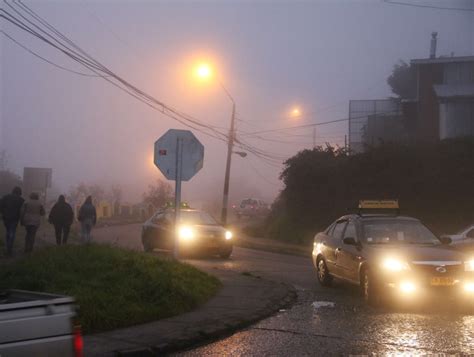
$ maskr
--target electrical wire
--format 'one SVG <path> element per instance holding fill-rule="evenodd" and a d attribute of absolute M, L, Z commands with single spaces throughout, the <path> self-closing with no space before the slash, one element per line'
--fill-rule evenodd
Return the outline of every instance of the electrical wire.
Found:
<path fill-rule="evenodd" d="M 398 5 L 413 7 L 422 8 L 426 8 L 440 10 L 457 11 L 474 12 L 474 9 L 465 8 L 447 7 L 437 6 L 433 5 L 417 4 L 404 2 L 400 1 L 384 0 L 382 1 L 387 4 Z"/>

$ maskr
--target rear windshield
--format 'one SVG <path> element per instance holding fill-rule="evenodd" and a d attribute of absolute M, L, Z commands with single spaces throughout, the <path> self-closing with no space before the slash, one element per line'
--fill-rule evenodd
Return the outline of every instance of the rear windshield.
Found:
<path fill-rule="evenodd" d="M 257 205 L 258 202 L 256 200 L 250 199 L 245 199 L 247 200 L 243 200 L 241 203 L 241 205 Z"/>
<path fill-rule="evenodd" d="M 378 219 L 376 220 L 365 220 L 363 223 L 363 240 L 369 244 L 441 244 L 438 238 L 426 227 L 421 222 L 413 220 L 391 219 Z"/>

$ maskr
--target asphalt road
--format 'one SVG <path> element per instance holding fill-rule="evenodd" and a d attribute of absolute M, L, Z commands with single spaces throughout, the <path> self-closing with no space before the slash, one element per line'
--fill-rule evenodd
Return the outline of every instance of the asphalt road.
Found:
<path fill-rule="evenodd" d="M 248 273 L 268 279 L 292 284 L 298 290 L 298 301 L 292 307 L 228 337 L 212 343 L 175 354 L 177 356 L 290 356 L 339 355 L 384 355 L 403 354 L 407 355 L 446 354 L 474 354 L 474 310 L 470 307 L 461 306 L 448 299 L 439 299 L 425 306 L 384 309 L 373 309 L 366 306 L 359 295 L 357 289 L 342 283 L 336 283 L 332 288 L 322 288 L 317 284 L 310 259 L 302 257 L 271 253 L 241 248 L 236 248 L 230 260 L 214 259 L 186 260 L 191 264 L 209 271 L 213 269 L 228 269 L 243 273 Z M 96 239 L 112 241 L 120 245 L 135 249 L 141 249 L 139 224 L 130 226 L 112 227 L 96 231 Z"/>

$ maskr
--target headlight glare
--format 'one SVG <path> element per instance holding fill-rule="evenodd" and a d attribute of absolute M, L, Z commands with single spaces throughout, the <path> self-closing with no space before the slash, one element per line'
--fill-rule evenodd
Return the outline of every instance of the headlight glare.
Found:
<path fill-rule="evenodd" d="M 232 239 L 233 235 L 232 232 L 228 231 L 226 231 L 225 234 L 225 239 L 228 240 Z"/>
<path fill-rule="evenodd" d="M 405 262 L 397 259 L 388 258 L 390 259 L 383 260 L 382 267 L 386 270 L 394 272 L 398 272 L 403 271 L 410 270 L 409 264 Z"/>
<path fill-rule="evenodd" d="M 195 234 L 192 228 L 187 226 L 183 226 L 179 228 L 178 235 L 180 240 L 185 241 L 189 241 L 194 239 L 195 235 Z"/>
<path fill-rule="evenodd" d="M 473 260 L 467 261 L 465 263 L 465 271 L 470 271 L 470 272 L 474 271 L 474 258 Z"/>

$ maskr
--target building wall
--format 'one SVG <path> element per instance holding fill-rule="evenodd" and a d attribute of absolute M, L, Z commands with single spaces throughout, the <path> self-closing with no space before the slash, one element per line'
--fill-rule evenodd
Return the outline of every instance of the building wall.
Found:
<path fill-rule="evenodd" d="M 418 116 L 416 132 L 416 136 L 419 142 L 432 142 L 440 139 L 439 132 L 439 104 L 433 85 L 443 83 L 443 64 L 425 64 L 418 66 Z"/>

